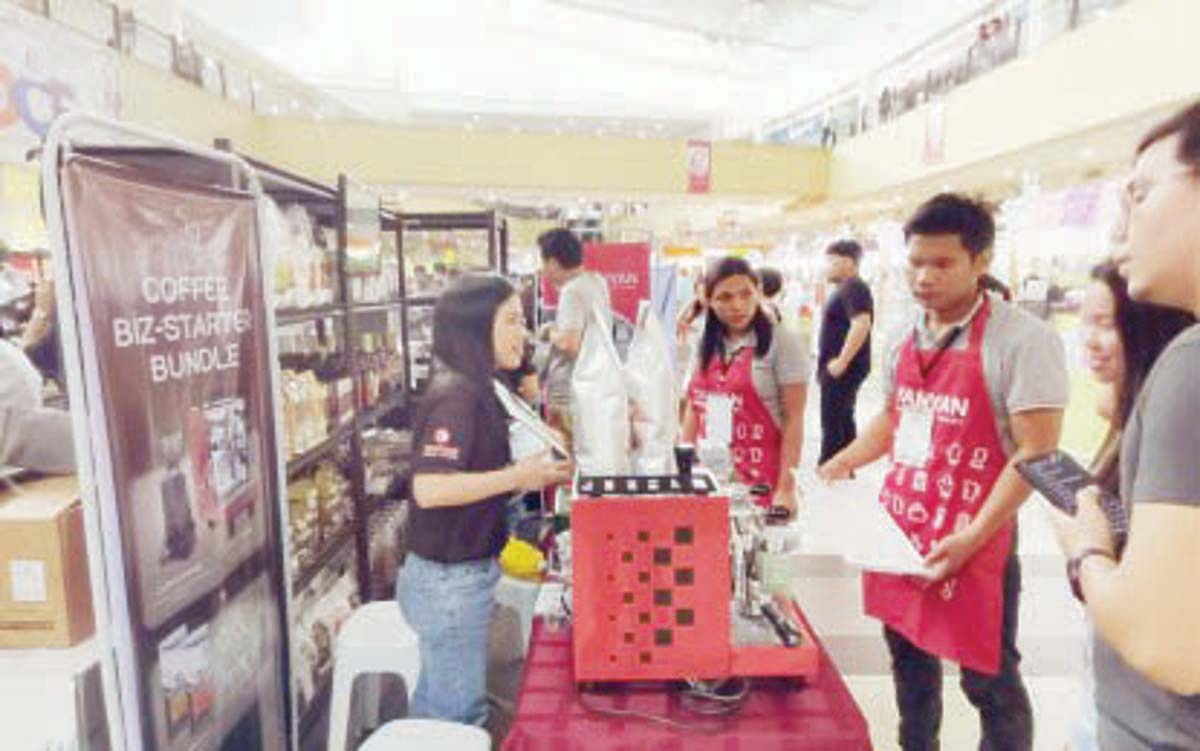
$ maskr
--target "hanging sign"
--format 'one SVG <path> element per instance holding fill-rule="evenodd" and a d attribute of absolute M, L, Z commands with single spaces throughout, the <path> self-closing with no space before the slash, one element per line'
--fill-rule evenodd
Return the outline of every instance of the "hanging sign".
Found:
<path fill-rule="evenodd" d="M 711 142 L 704 140 L 689 140 L 687 144 L 687 155 L 688 193 L 706 193 L 710 192 L 711 172 Z"/>
<path fill-rule="evenodd" d="M 98 500 L 110 543 L 105 550 L 114 605 L 115 635 L 127 717 L 127 748 L 154 751 L 230 749 L 285 751 L 287 747 L 286 638 L 282 631 L 282 539 L 279 525 L 270 356 L 255 201 L 249 194 L 168 185 L 132 169 L 75 156 L 63 167 L 62 190 L 80 336 Z"/>

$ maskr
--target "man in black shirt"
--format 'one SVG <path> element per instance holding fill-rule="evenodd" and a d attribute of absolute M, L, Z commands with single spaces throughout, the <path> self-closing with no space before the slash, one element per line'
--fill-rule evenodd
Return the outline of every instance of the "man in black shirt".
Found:
<path fill-rule="evenodd" d="M 854 413 L 858 391 L 870 371 L 871 363 L 870 336 L 874 313 L 873 300 L 869 286 L 858 277 L 858 268 L 862 253 L 861 245 L 853 240 L 840 240 L 827 247 L 828 280 L 838 286 L 824 307 L 819 339 L 818 375 L 821 391 L 822 446 L 819 462 L 823 463 L 854 441 L 857 435 Z"/>

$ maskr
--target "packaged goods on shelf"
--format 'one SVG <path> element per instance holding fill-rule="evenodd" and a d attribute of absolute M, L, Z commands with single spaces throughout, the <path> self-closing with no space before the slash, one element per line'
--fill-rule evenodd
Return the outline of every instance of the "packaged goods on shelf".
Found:
<path fill-rule="evenodd" d="M 369 532 L 370 590 L 372 598 L 385 599 L 394 596 L 396 579 L 406 550 L 404 531 L 408 510 L 407 504 L 398 504 L 386 508 L 371 516 Z"/>
<path fill-rule="evenodd" d="M 363 454 L 365 485 L 368 496 L 384 497 L 395 475 L 406 473 L 410 462 L 412 438 L 411 432 L 386 429 L 365 431 L 363 439 Z"/>
<path fill-rule="evenodd" d="M 326 569 L 301 592 L 296 592 L 297 606 L 292 633 L 295 639 L 296 662 L 294 669 L 296 684 L 296 698 L 301 714 L 307 712 L 308 706 L 331 677 L 334 644 L 339 630 L 360 602 L 357 592 L 357 579 L 349 550 L 342 565 Z"/>
<path fill-rule="evenodd" d="M 268 198 L 267 218 L 264 237 L 274 268 L 275 308 L 305 308 L 332 304 L 336 298 L 336 235 L 331 230 L 317 226 L 304 208 L 293 204 L 282 211 Z"/>
<path fill-rule="evenodd" d="M 287 491 L 293 572 L 299 572 L 312 565 L 323 547 L 330 544 L 351 526 L 353 505 L 350 481 L 333 461 L 320 463 L 312 474 L 289 482 Z"/>
<path fill-rule="evenodd" d="M 354 400 L 354 380 L 348 376 L 329 381 L 319 381 L 313 371 L 296 372 L 284 369 L 281 373 L 281 383 L 284 438 L 286 453 L 289 458 L 297 456 L 322 443 L 340 426 L 352 419 L 355 413 Z"/>

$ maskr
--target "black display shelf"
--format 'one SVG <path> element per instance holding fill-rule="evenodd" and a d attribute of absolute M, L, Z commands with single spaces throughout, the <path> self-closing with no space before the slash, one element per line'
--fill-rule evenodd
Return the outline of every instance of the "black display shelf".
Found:
<path fill-rule="evenodd" d="M 363 313 L 379 312 L 393 310 L 400 310 L 407 302 L 401 299 L 394 299 L 368 303 L 355 303 L 349 306 L 352 313 L 356 314 Z"/>
<path fill-rule="evenodd" d="M 340 426 L 323 441 L 288 462 L 287 467 L 287 476 L 289 480 L 309 469 L 313 468 L 320 462 L 333 454 L 341 442 L 350 434 L 354 421 L 350 420 Z"/>
<path fill-rule="evenodd" d="M 324 675 L 312 697 L 299 719 L 299 728 L 300 740 L 303 742 L 319 723 L 324 710 L 328 709 L 332 691 L 332 670 L 328 670 Z"/>
<path fill-rule="evenodd" d="M 438 295 L 417 295 L 407 298 L 406 302 L 409 307 L 425 307 L 435 305 L 439 297 Z"/>
<path fill-rule="evenodd" d="M 360 428 L 372 427 L 380 419 L 392 411 L 404 407 L 408 402 L 408 398 L 402 389 L 396 388 L 359 416 Z"/>
<path fill-rule="evenodd" d="M 293 578 L 293 592 L 297 592 L 307 587 L 311 583 L 315 576 L 334 562 L 349 544 L 355 541 L 355 527 L 354 523 L 348 523 L 336 534 L 321 546 L 311 562 L 296 572 Z"/>
<path fill-rule="evenodd" d="M 286 326 L 304 323 L 324 318 L 340 316 L 344 314 L 344 306 L 337 304 L 302 308 L 280 308 L 275 311 L 275 321 L 277 326 Z"/>

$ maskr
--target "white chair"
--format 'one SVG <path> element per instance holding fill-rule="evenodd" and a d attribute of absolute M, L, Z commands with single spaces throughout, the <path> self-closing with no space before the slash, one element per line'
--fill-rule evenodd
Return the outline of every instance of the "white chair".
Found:
<path fill-rule="evenodd" d="M 490 738 L 487 732 L 478 727 L 434 720 L 416 719 L 404 719 L 389 722 L 371 735 L 357 751 L 490 751 Z"/>
<path fill-rule="evenodd" d="M 531 631 L 531 625 L 541 585 L 539 581 L 531 581 L 503 575 L 497 585 L 495 592 L 495 599 L 498 607 L 507 607 L 515 611 L 520 631 L 520 635 L 522 655 L 527 655 Z"/>
<path fill-rule="evenodd" d="M 345 751 L 354 683 L 359 675 L 393 674 L 403 677 L 410 703 L 419 678 L 421 666 L 417 635 L 405 621 L 396 601 L 378 601 L 363 605 L 352 614 L 338 634 L 336 642 L 328 740 L 328 751 Z M 378 719 L 378 681 L 373 679 L 367 709 Z"/>

